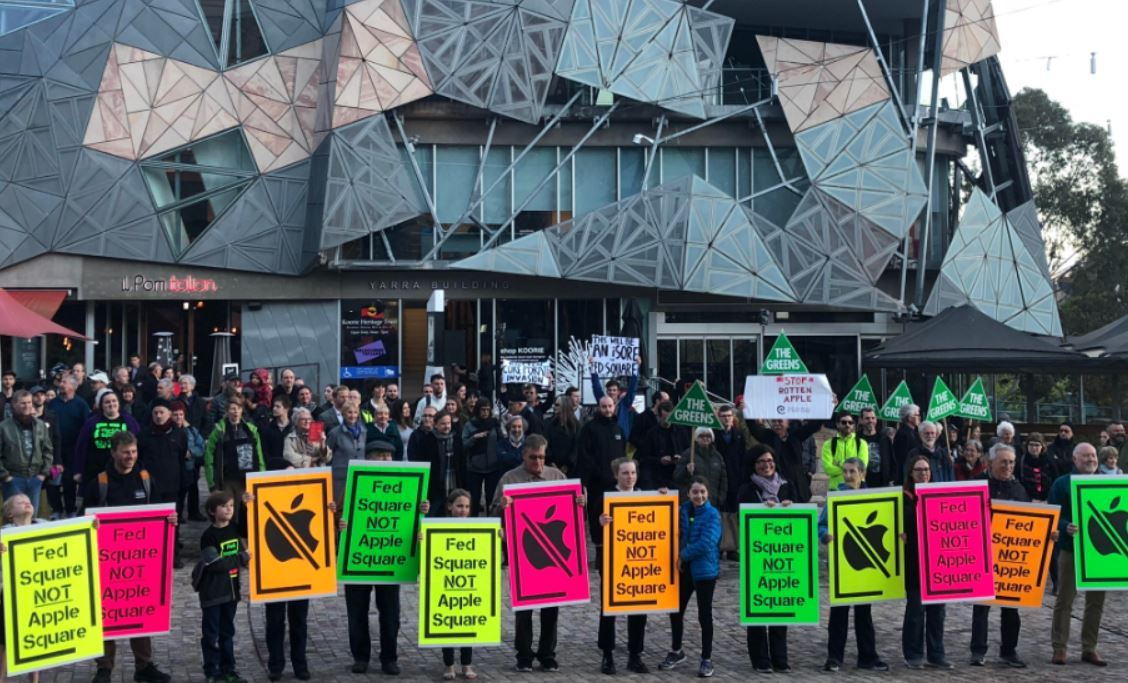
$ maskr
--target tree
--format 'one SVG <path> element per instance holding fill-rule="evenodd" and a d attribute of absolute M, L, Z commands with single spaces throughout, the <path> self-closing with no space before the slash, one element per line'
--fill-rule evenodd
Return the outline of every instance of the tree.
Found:
<path fill-rule="evenodd" d="M 1060 305 L 1064 331 L 1068 335 L 1082 334 L 1128 314 L 1128 269 L 1123 258 L 1128 242 L 1128 189 L 1118 170 L 1113 144 L 1106 130 L 1100 126 L 1074 121 L 1067 110 L 1040 89 L 1024 89 L 1014 97 L 1014 109 L 1021 131 L 1032 184 L 1048 243 L 1051 266 L 1060 266 L 1068 255 L 1061 251 L 1068 244 L 1077 250 L 1076 258 L 1065 273 L 1059 273 L 1059 285 L 1067 295 Z"/>

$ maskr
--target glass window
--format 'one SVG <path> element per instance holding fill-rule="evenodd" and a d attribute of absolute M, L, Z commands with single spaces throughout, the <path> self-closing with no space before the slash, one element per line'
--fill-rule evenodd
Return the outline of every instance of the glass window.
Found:
<path fill-rule="evenodd" d="M 622 324 L 621 300 L 618 298 L 608 298 L 606 301 L 605 313 L 606 311 L 606 334 L 614 336 L 620 332 Z"/>
<path fill-rule="evenodd" d="M 72 1 L 62 0 L 55 2 L 48 0 L 20 0 L 16 2 L 5 0 L 0 3 L 0 35 L 6 34 L 61 13 L 74 6 Z"/>
<path fill-rule="evenodd" d="M 481 192 L 489 192 L 485 197 L 480 214 L 487 225 L 498 226 L 508 220 L 511 212 L 511 175 L 508 170 L 511 160 L 511 148 L 507 146 L 492 147 L 487 154 L 483 174 Z M 496 187 L 491 188 L 496 182 Z"/>
<path fill-rule="evenodd" d="M 666 183 L 692 175 L 704 178 L 706 174 L 704 148 L 679 148 L 675 147 L 670 148 L 662 147 L 661 152 L 662 167 L 661 172 L 662 183 Z"/>
<path fill-rule="evenodd" d="M 734 386 L 733 391 L 733 397 L 735 401 L 735 395 L 743 393 L 747 376 L 758 373 L 759 361 L 757 343 L 755 339 L 732 339 L 732 370 Z"/>
<path fill-rule="evenodd" d="M 619 153 L 620 157 L 619 178 L 619 200 L 638 194 L 641 190 L 645 167 L 645 153 L 642 148 L 636 147 L 632 148 L 620 148 Z M 655 169 L 652 169 L 652 178 L 654 177 Z"/>
<path fill-rule="evenodd" d="M 691 381 L 704 378 L 704 340 L 698 339 L 679 339 L 679 364 L 677 377 L 685 381 Z"/>
<path fill-rule="evenodd" d="M 553 299 L 530 300 L 505 300 L 497 299 L 498 351 L 498 358 L 521 356 L 525 357 L 552 358 L 556 351 L 554 340 L 555 303 Z"/>
<path fill-rule="evenodd" d="M 736 195 L 736 148 L 708 148 L 708 183 L 732 196 Z"/>
<path fill-rule="evenodd" d="M 788 336 L 788 338 L 811 373 L 826 374 L 832 388 L 842 396 L 852 387 L 858 376 L 858 339 L 854 336 L 831 337 L 827 336 Z M 766 354 L 777 339 L 773 336 L 768 336 L 764 342 L 764 351 Z"/>
<path fill-rule="evenodd" d="M 722 339 L 709 339 L 706 343 L 706 381 L 709 391 L 717 395 L 730 399 L 732 398 L 732 380 L 730 363 L 731 359 L 731 344 L 728 338 Z"/>
<path fill-rule="evenodd" d="M 513 234 L 517 237 L 550 227 L 557 222 L 557 178 L 554 172 L 557 163 L 555 147 L 532 149 L 516 166 L 514 172 L 514 210 L 523 207 L 516 217 L 513 224 Z"/>
<path fill-rule="evenodd" d="M 672 382 L 678 377 L 678 365 L 677 361 L 678 343 L 677 339 L 660 339 L 657 343 L 657 369 L 659 377 Z"/>
<path fill-rule="evenodd" d="M 557 346 L 561 353 L 568 353 L 570 339 L 574 338 L 579 342 L 588 341 L 594 335 L 603 335 L 603 299 L 592 299 L 574 300 L 560 299 L 558 303 L 558 327 Z"/>
<path fill-rule="evenodd" d="M 590 211 L 595 210 L 615 202 L 617 186 L 616 175 L 616 148 L 592 148 L 579 150 L 575 157 L 576 168 L 575 177 L 576 188 L 575 197 L 576 216 L 580 216 Z"/>
<path fill-rule="evenodd" d="M 430 145 L 419 145 L 414 147 L 415 153 L 415 161 L 418 166 L 428 194 L 433 197 L 434 148 Z M 416 205 L 423 206 L 427 205 L 423 189 L 419 184 L 419 179 L 411 162 L 410 154 L 405 147 L 399 146 L 412 181 L 411 186 L 416 195 Z"/>
<path fill-rule="evenodd" d="M 269 50 L 251 4 L 249 0 L 198 0 L 200 10 L 204 17 L 215 44 L 217 54 L 225 67 L 234 66 L 261 56 L 268 54 Z"/>
<path fill-rule="evenodd" d="M 443 224 L 448 225 L 458 220 L 468 207 L 473 193 L 475 180 L 480 158 L 480 148 L 476 146 L 439 146 L 436 151 L 437 177 L 441 179 L 436 190 L 436 199 L 438 218 Z"/>

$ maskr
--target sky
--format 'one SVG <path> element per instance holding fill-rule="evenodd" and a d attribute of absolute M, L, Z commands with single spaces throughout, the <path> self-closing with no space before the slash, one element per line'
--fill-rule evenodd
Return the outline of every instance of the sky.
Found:
<path fill-rule="evenodd" d="M 1012 94 L 1026 87 L 1041 88 L 1067 108 L 1075 120 L 1111 126 L 1121 174 L 1125 176 L 1128 169 L 1128 91 L 1125 87 L 1125 77 L 1128 73 L 1128 3 L 1123 0 L 993 0 L 1002 49 L 1000 57 Z M 1090 55 L 1096 51 L 1096 75 L 1090 72 Z"/>

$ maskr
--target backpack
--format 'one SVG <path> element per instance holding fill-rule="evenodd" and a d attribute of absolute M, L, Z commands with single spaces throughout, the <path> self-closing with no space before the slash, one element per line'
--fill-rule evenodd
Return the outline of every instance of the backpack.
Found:
<path fill-rule="evenodd" d="M 98 507 L 105 506 L 108 493 L 108 473 L 102 471 L 98 476 Z M 141 469 L 140 474 L 147 501 L 151 501 L 151 489 L 150 476 L 147 470 Z"/>

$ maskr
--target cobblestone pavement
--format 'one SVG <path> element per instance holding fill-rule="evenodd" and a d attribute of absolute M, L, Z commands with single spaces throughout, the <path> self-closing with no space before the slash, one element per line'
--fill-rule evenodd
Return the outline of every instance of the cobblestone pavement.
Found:
<path fill-rule="evenodd" d="M 1128 676 L 1128 593 L 1113 593 L 1106 602 L 1099 652 L 1113 665 L 1103 670 L 1078 662 L 1082 598 L 1076 604 L 1070 665 L 1063 667 L 1050 666 L 1049 634 L 1053 596 L 1047 596 L 1044 609 L 1022 612 L 1023 626 L 1018 655 L 1031 665 L 1025 670 L 1006 669 L 989 659 L 987 669 L 967 666 L 971 607 L 952 604 L 947 611 L 946 644 L 949 658 L 957 667 L 950 672 L 905 670 L 899 648 L 903 603 L 884 603 L 874 607 L 879 651 L 893 669 L 888 675 L 852 671 L 853 641 L 848 642 L 847 666 L 837 675 L 822 673 L 826 640 L 826 607 L 821 628 L 791 628 L 789 641 L 792 675 L 772 677 L 785 680 L 828 680 L 834 678 L 939 681 L 1012 681 L 1029 680 L 1124 681 Z M 558 650 L 559 674 L 514 672 L 513 620 L 508 614 L 503 624 L 503 647 L 475 649 L 475 666 L 483 680 L 506 681 L 599 679 L 600 654 L 595 645 L 598 611 L 595 605 L 562 607 Z M 203 524 L 189 524 L 184 530 L 186 568 L 177 572 L 172 634 L 153 638 L 155 662 L 177 681 L 203 682 L 200 648 L 200 611 L 188 577 Z M 382 679 L 377 662 L 367 675 L 351 675 L 343 596 L 311 602 L 308 655 L 314 681 L 360 683 Z M 717 679 L 735 681 L 754 677 L 747 654 L 744 629 L 737 626 L 736 563 L 725 561 L 714 605 L 715 641 L 713 658 Z M 669 645 L 669 623 L 665 614 L 650 617 L 645 659 L 654 672 L 646 677 L 625 673 L 625 622 L 619 625 L 618 678 L 634 680 L 695 680 L 698 637 L 695 608 L 692 602 L 687 619 L 685 642 L 689 660 L 670 673 L 656 670 Z M 417 591 L 413 585 L 402 588 L 402 622 L 399 638 L 399 661 L 404 681 L 441 681 L 442 666 L 439 651 L 417 649 Z M 236 652 L 241 674 L 253 683 L 267 682 L 263 607 L 243 602 L 237 618 Z M 43 682 L 90 681 L 95 670 L 92 661 L 43 673 Z M 133 664 L 127 644 L 121 643 L 113 681 L 133 681 Z M 998 615 L 992 612 L 992 651 L 998 647 Z M 376 615 L 371 614 L 372 636 L 377 637 Z M 295 681 L 288 668 L 282 681 Z"/>

